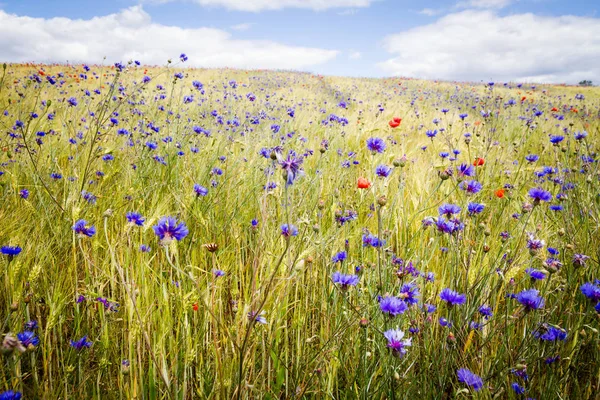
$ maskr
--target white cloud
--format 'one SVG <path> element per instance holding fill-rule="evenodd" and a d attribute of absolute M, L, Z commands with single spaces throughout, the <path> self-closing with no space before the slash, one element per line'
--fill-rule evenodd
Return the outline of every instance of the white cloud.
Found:
<path fill-rule="evenodd" d="M 464 8 L 469 8 L 490 9 L 499 9 L 504 8 L 514 2 L 514 0 L 468 0 L 466 1 L 462 1 L 457 3 L 457 7 Z"/>
<path fill-rule="evenodd" d="M 573 83 L 583 79 L 600 80 L 600 19 L 574 16 L 548 17 L 525 14 L 498 16 L 495 12 L 467 10 L 445 16 L 432 23 L 389 36 L 384 39 L 384 46 L 394 57 L 377 65 L 388 74 L 435 79 L 462 80 L 484 80 L 491 79 L 499 81 L 511 80 Z"/>
<path fill-rule="evenodd" d="M 243 31 L 250 29 L 254 24 L 252 23 L 243 23 L 235 25 L 234 25 L 230 27 L 232 30 Z"/>
<path fill-rule="evenodd" d="M 356 8 L 367 7 L 376 0 L 190 0 L 193 2 L 205 7 L 222 7 L 231 10 L 239 11 L 256 12 L 267 10 L 280 10 L 286 8 L 290 8 L 311 9 L 316 11 L 320 11 L 337 8 Z M 140 0 L 145 2 L 164 3 L 178 0 Z"/>
<path fill-rule="evenodd" d="M 353 51 L 348 55 L 349 59 L 356 60 L 361 58 L 362 56 L 361 52 L 357 51 Z"/>
<path fill-rule="evenodd" d="M 164 64 L 168 58 L 176 59 L 182 51 L 190 58 L 186 65 L 206 67 L 267 68 L 280 69 L 302 69 L 326 62 L 336 57 L 339 51 L 286 45 L 271 41 L 234 39 L 228 32 L 219 29 L 205 28 L 186 29 L 154 23 L 141 6 L 134 6 L 118 13 L 85 20 L 74 20 L 66 18 L 43 19 L 12 15 L 0 10 L 0 53 L 4 61 L 69 62 L 102 62 L 104 57 L 110 62 L 137 59 L 146 64 Z"/>
<path fill-rule="evenodd" d="M 349 16 L 357 14 L 357 9 L 348 9 L 340 12 L 338 12 L 338 15 L 345 16 Z"/>
<path fill-rule="evenodd" d="M 428 16 L 434 16 L 442 13 L 444 11 L 440 9 L 425 8 L 417 12 L 420 14 Z"/>

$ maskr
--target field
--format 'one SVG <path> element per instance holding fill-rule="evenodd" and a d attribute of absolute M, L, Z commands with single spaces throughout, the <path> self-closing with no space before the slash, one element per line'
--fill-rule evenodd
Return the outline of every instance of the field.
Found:
<path fill-rule="evenodd" d="M 164 67 L 125 65 L 7 65 L 0 73 L 0 241 L 2 349 L 0 391 L 19 391 L 25 399 L 360 398 L 365 399 L 476 398 L 597 399 L 600 380 L 599 318 L 600 308 L 600 172 L 599 168 L 600 90 L 591 88 L 496 82 L 465 83 L 394 79 L 335 78 L 294 72 L 187 69 L 178 61 Z"/>

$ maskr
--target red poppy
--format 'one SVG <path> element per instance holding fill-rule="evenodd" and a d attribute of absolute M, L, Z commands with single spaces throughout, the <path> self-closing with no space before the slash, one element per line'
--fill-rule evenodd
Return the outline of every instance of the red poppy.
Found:
<path fill-rule="evenodd" d="M 199 308 L 198 303 L 194 303 L 193 305 L 193 309 L 194 311 L 198 311 Z"/>
<path fill-rule="evenodd" d="M 486 161 L 482 158 L 476 158 L 473 163 L 473 166 L 483 166 L 485 162 Z"/>
<path fill-rule="evenodd" d="M 499 189 L 495 191 L 495 196 L 499 198 L 503 198 L 504 196 L 504 189 Z"/>
<path fill-rule="evenodd" d="M 361 177 L 358 179 L 357 186 L 360 189 L 368 189 L 371 185 L 371 184 L 368 179 Z"/>
<path fill-rule="evenodd" d="M 554 107 L 550 110 L 553 112 L 557 112 L 559 110 L 555 107 Z"/>
<path fill-rule="evenodd" d="M 524 96 L 521 98 L 521 102 L 525 101 L 526 100 L 526 96 Z"/>
<path fill-rule="evenodd" d="M 573 108 L 570 110 L 574 113 L 578 113 L 578 109 L 574 108 Z"/>
<path fill-rule="evenodd" d="M 401 123 L 402 119 L 398 117 L 394 117 L 393 119 L 389 121 L 389 126 L 393 128 L 394 128 L 398 127 Z"/>

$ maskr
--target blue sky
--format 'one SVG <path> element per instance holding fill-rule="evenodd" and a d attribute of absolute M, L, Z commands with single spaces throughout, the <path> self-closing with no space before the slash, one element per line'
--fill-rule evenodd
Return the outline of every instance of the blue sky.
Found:
<path fill-rule="evenodd" d="M 7 61 L 78 61 L 99 62 L 105 55 L 108 61 L 122 61 L 122 57 L 140 56 L 142 62 L 158 64 L 182 51 L 187 52 L 192 66 L 297 69 L 332 75 L 381 77 L 394 75 L 453 80 L 523 80 L 545 82 L 575 82 L 582 79 L 600 80 L 600 22 L 596 8 L 585 1 L 535 0 L 483 0 L 414 2 L 395 0 L 149 0 L 79 1 L 0 0 L 0 55 Z M 40 41 L 51 41 L 53 53 L 46 53 Z"/>

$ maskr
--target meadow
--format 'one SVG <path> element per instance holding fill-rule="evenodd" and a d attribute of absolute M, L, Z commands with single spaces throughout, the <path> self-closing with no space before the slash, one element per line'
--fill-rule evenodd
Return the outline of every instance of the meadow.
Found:
<path fill-rule="evenodd" d="M 600 308 L 600 173 L 599 168 L 600 90 L 592 88 L 496 82 L 464 83 L 404 79 L 341 78 L 286 71 L 186 69 L 184 55 L 163 67 L 146 67 L 136 62 L 101 65 L 4 65 L 0 79 L 0 265 L 4 287 L 0 292 L 1 341 L 0 399 L 201 399 L 205 398 L 518 399 L 597 399 L 600 380 L 599 322 Z"/>

